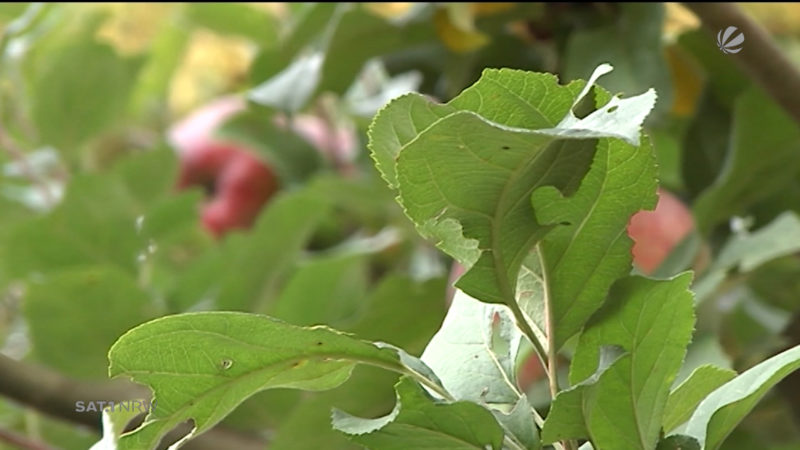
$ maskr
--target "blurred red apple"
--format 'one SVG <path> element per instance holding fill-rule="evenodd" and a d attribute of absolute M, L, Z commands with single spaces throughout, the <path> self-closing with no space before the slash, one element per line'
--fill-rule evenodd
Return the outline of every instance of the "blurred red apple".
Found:
<path fill-rule="evenodd" d="M 659 267 L 672 251 L 694 228 L 694 221 L 690 210 L 674 195 L 663 189 L 658 189 L 659 201 L 654 211 L 639 211 L 630 220 L 627 230 L 634 243 L 632 248 L 633 260 L 636 267 L 646 274 L 651 274 Z"/>
<path fill-rule="evenodd" d="M 218 237 L 233 229 L 250 227 L 263 206 L 279 188 L 277 177 L 266 163 L 255 156 L 254 152 L 240 143 L 218 137 L 214 134 L 224 121 L 245 109 L 245 103 L 241 98 L 225 97 L 205 106 L 173 126 L 169 133 L 170 141 L 179 153 L 180 171 L 177 185 L 180 189 L 196 186 L 206 187 L 210 198 L 203 207 L 202 220 L 205 227 Z"/>

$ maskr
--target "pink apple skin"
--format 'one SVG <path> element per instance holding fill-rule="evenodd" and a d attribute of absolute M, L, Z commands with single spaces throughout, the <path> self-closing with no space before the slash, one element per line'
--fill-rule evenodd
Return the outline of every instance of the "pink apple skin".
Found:
<path fill-rule="evenodd" d="M 229 96 L 214 102 L 202 108 L 170 128 L 169 139 L 179 153 L 180 165 L 177 187 L 181 189 L 199 185 L 208 187 L 211 196 L 202 209 L 202 223 L 214 236 L 219 237 L 234 229 L 244 229 L 252 225 L 262 208 L 279 188 L 277 176 L 266 163 L 256 157 L 251 150 L 239 143 L 225 140 L 215 135 L 215 131 L 226 120 L 245 108 L 244 100 Z"/>
<path fill-rule="evenodd" d="M 658 189 L 659 201 L 654 211 L 640 211 L 631 217 L 627 230 L 629 236 L 635 241 L 632 250 L 634 265 L 645 274 L 652 274 L 668 256 L 675 246 L 679 244 L 694 228 L 694 221 L 690 210 L 674 195 L 663 189 Z"/>

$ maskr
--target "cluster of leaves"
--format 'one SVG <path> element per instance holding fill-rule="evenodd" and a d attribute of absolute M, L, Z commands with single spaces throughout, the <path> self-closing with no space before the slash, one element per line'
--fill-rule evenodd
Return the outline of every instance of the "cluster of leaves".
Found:
<path fill-rule="evenodd" d="M 139 429 L 120 437 L 120 448 L 155 447 L 163 433 L 189 418 L 195 420 L 194 434 L 204 432 L 251 394 L 268 388 L 329 389 L 344 382 L 355 364 L 366 364 L 400 373 L 395 410 L 380 419 L 363 419 L 335 410 L 332 425 L 370 448 L 535 448 L 558 442 L 570 449 L 578 439 L 587 439 L 595 448 L 716 448 L 769 388 L 800 364 L 797 347 L 770 359 L 741 374 L 704 364 L 673 390 L 695 324 L 689 272 L 662 281 L 631 275 L 630 239 L 624 233 L 629 217 L 638 210 L 655 206 L 656 162 L 648 138 L 640 139 L 639 126 L 656 101 L 653 91 L 627 99 L 613 98 L 592 83 L 560 86 L 552 75 L 488 69 L 477 83 L 444 106 L 416 94 L 395 99 L 377 115 L 371 127 L 370 144 L 377 166 L 420 232 L 469 269 L 456 285 L 463 293 L 456 296 L 443 324 L 418 359 L 391 345 L 361 341 L 327 328 L 299 328 L 266 317 L 215 312 L 169 316 L 140 326 L 125 334 L 110 350 L 111 375 L 126 375 L 153 388 L 160 406 Z M 553 401 L 545 421 L 518 388 L 514 369 L 523 338 L 528 339 L 548 365 Z M 556 354 L 573 338 L 568 389 L 558 387 Z M 586 111 L 589 92 L 596 94 L 597 109 Z M 602 65 L 594 74 L 601 75 L 610 68 Z"/>
<path fill-rule="evenodd" d="M 248 4 L 176 4 L 160 17 L 150 17 L 146 50 L 124 48 L 135 40 L 109 29 L 121 14 L 77 5 L 0 5 L 0 148 L 0 341 L 4 353 L 46 365 L 68 377 L 100 383 L 109 372 L 150 386 L 159 405 L 136 431 L 118 437 L 131 416 L 110 413 L 101 447 L 155 448 L 165 433 L 190 419 L 194 428 L 187 441 L 218 424 L 245 431 L 269 429 L 269 448 L 524 448 L 593 446 L 597 448 L 771 448 L 800 442 L 786 399 L 769 394 L 772 387 L 799 365 L 796 349 L 800 336 L 780 336 L 794 321 L 800 277 L 800 129 L 698 29 L 664 41 L 665 7 L 657 4 L 421 4 L 397 11 L 374 4 L 293 4 L 277 15 Z M 196 38 L 210 34 L 232 39 L 254 58 L 230 83 L 200 79 L 200 97 L 246 89 L 251 108 L 227 124 L 223 132 L 248 144 L 275 167 L 287 187 L 266 208 L 253 228 L 214 242 L 197 223 L 199 191 L 173 192 L 177 158 L 162 141 L 175 91 L 186 88 L 182 72 Z M 631 272 L 630 244 L 624 230 L 632 213 L 655 206 L 657 182 L 690 202 L 697 227 L 650 279 Z M 332 128 L 354 127 L 370 149 L 354 156 L 357 177 L 341 176 L 341 160 L 326 161 L 308 142 L 276 125 L 275 120 L 311 112 L 321 114 Z M 0 422 L 65 448 L 87 448 L 100 437 L 0 400 Z M 449 310 L 445 311 L 445 260 L 431 244 L 467 268 Z M 526 390 L 517 382 L 519 367 L 534 354 L 542 359 L 548 375 Z M 558 83 L 555 73 L 564 81 L 585 77 L 601 66 L 589 82 Z M 645 93 L 623 99 L 607 92 Z"/>

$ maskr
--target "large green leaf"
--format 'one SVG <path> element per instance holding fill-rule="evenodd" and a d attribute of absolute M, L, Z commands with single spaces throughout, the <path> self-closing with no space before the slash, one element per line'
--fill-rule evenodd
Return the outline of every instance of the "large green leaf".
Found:
<path fill-rule="evenodd" d="M 681 366 L 694 326 L 693 299 L 688 287 L 692 277 L 692 273 L 685 273 L 670 280 L 652 280 L 634 276 L 622 279 L 615 284 L 609 295 L 609 300 L 590 321 L 581 335 L 570 369 L 570 381 L 576 386 L 558 394 L 543 428 L 542 436 L 545 443 L 567 438 L 590 438 L 597 448 L 654 449 L 658 441 L 664 409 L 669 395 L 671 385 Z M 598 373 L 597 367 L 603 367 L 602 349 L 609 346 L 621 347 L 626 353 Z"/>
<path fill-rule="evenodd" d="M 532 247 L 552 227 L 538 224 L 528 203 L 530 194 L 538 187 L 552 185 L 566 195 L 573 193 L 590 164 L 599 138 L 612 136 L 638 143 L 638 127 L 655 100 L 653 92 L 625 100 L 613 99 L 602 108 L 578 120 L 570 111 L 587 92 L 588 88 L 578 95 L 579 83 L 561 87 L 551 75 L 508 70 L 486 70 L 478 82 L 446 105 L 426 105 L 423 98 L 404 97 L 391 103 L 378 114 L 371 128 L 370 147 L 381 171 L 389 184 L 398 188 L 402 205 L 424 235 L 435 237 L 443 249 L 471 268 L 459 282 L 459 287 L 473 297 L 490 302 L 513 302 L 513 284 L 522 261 Z M 604 65 L 596 71 L 591 80 L 611 69 Z"/>
<path fill-rule="evenodd" d="M 393 403 L 392 387 L 397 376 L 367 367 L 359 367 L 346 384 L 330 392 L 300 395 L 295 391 L 265 391 L 251 397 L 226 418 L 226 422 L 254 429 L 268 427 L 277 429 L 275 439 L 270 443 L 271 448 L 300 449 L 312 450 L 326 445 L 336 449 L 339 443 L 349 448 L 354 445 L 330 428 L 330 408 L 334 405 L 362 415 L 376 415 L 384 413 Z M 421 352 L 443 318 L 445 306 L 441 300 L 444 296 L 445 280 L 440 278 L 418 283 L 407 276 L 386 275 L 368 297 L 340 298 L 346 305 L 351 300 L 362 301 L 362 311 L 345 321 L 335 322 L 309 307 L 314 302 L 336 301 L 329 295 L 299 301 L 301 297 L 291 296 L 298 304 L 286 304 L 287 312 L 297 319 L 298 324 L 310 323 L 309 316 L 320 323 L 330 323 L 363 339 L 386 342 L 399 346 L 414 354 Z M 309 272 L 330 269 L 329 274 L 338 268 L 353 271 L 363 262 L 356 256 L 323 258 L 318 267 L 310 268 Z M 331 318 L 339 318 L 342 309 L 326 306 L 326 313 L 332 313 Z M 314 286 L 307 286 L 311 291 L 328 285 L 317 279 Z M 298 431 L 318 427 L 320 432 L 311 434 Z"/>
<path fill-rule="evenodd" d="M 115 122 L 124 111 L 135 80 L 135 74 L 129 63 L 120 57 L 107 45 L 91 42 L 79 42 L 50 53 L 51 57 L 38 67 L 31 89 L 36 94 L 32 97 L 31 114 L 44 142 L 58 147 L 67 152 L 75 152 L 77 146 Z"/>
<path fill-rule="evenodd" d="M 249 396 L 266 389 L 281 387 L 308 390 L 325 390 L 338 386 L 347 380 L 355 364 L 359 363 L 371 365 L 423 379 L 419 371 L 425 369 L 421 362 L 391 348 L 377 346 L 324 327 L 301 328 L 265 316 L 228 312 L 209 312 L 170 316 L 154 320 L 131 330 L 120 338 L 109 351 L 111 377 L 124 375 L 152 388 L 155 394 L 156 408 L 150 413 L 141 427 L 120 439 L 120 449 L 150 449 L 156 445 L 163 434 L 190 418 L 194 420 L 195 428 L 187 439 L 209 429 Z M 428 374 L 426 385 L 437 387 Z M 405 362 L 415 364 L 413 370 Z"/>
<path fill-rule="evenodd" d="M 723 170 L 710 186 L 699 196 L 692 207 L 698 227 L 704 234 L 712 231 L 715 226 L 736 214 L 743 214 L 756 203 L 782 190 L 784 186 L 796 177 L 800 166 L 800 127 L 776 104 L 757 88 L 751 88 L 740 96 L 735 103 L 733 117 L 733 134 Z"/>
<path fill-rule="evenodd" d="M 700 443 L 702 449 L 718 449 L 725 439 L 753 408 L 760 399 L 775 385 L 785 377 L 800 367 L 800 347 L 793 347 L 754 366 L 714 391 L 702 401 L 694 412 L 682 434 L 693 437 Z"/>
<path fill-rule="evenodd" d="M 156 310 L 148 294 L 140 289 L 130 275 L 112 267 L 104 266 L 89 267 L 64 270 L 29 284 L 24 300 L 24 314 L 28 324 L 34 355 L 38 360 L 71 376 L 87 378 L 103 379 L 106 375 L 107 361 L 106 356 L 108 348 L 127 330 L 155 316 Z"/>
<path fill-rule="evenodd" d="M 579 331 L 591 314 L 599 308 L 613 282 L 631 271 L 631 241 L 626 232 L 630 217 L 640 210 L 654 208 L 656 201 L 656 168 L 654 155 L 647 139 L 639 148 L 617 140 L 603 140 L 599 144 L 591 169 L 573 196 L 565 198 L 553 187 L 545 187 L 533 192 L 532 203 L 539 222 L 545 224 L 562 224 L 547 235 L 537 248 L 540 260 L 541 277 L 546 289 L 540 302 L 548 302 L 555 336 L 553 341 L 557 349 L 569 338 Z"/>
<path fill-rule="evenodd" d="M 699 403 L 713 391 L 736 376 L 735 371 L 710 365 L 703 365 L 694 370 L 687 380 L 670 393 L 666 407 L 663 422 L 663 430 L 668 433 L 689 419 Z"/>
<path fill-rule="evenodd" d="M 335 428 L 350 435 L 351 439 L 369 448 L 384 450 L 399 450 L 429 448 L 461 450 L 474 449 L 500 449 L 503 441 L 503 430 L 489 411 L 471 402 L 438 403 L 427 395 L 421 387 L 407 378 L 403 378 L 396 387 L 398 396 L 396 408 L 387 416 L 376 419 L 364 419 L 355 417 L 339 410 L 333 410 L 333 424 Z"/>

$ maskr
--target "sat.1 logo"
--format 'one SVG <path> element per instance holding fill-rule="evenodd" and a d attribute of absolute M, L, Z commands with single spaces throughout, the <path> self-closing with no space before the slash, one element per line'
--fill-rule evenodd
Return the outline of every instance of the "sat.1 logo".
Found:
<path fill-rule="evenodd" d="M 720 30 L 717 35 L 717 45 L 722 52 L 726 54 L 734 54 L 740 52 L 742 49 L 741 45 L 745 39 L 744 34 L 740 33 L 734 36 L 734 34 L 739 30 L 734 26 L 729 26 L 724 31 Z"/>

